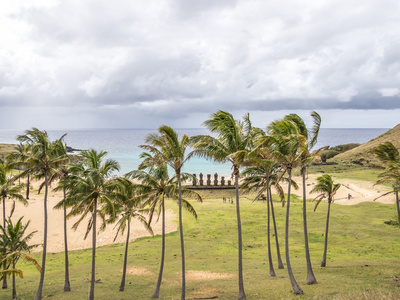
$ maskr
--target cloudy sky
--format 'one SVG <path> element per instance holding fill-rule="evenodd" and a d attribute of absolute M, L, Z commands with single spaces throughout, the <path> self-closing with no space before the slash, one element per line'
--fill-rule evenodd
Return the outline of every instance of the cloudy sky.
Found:
<path fill-rule="evenodd" d="M 0 2 L 0 128 L 26 129 L 35 126 L 41 129 L 75 128 L 156 128 L 162 124 L 178 127 L 201 127 L 202 122 L 213 112 L 220 109 L 229 111 L 239 118 L 248 111 L 255 125 L 262 127 L 292 111 L 307 119 L 313 109 L 321 114 L 324 128 L 351 127 L 375 127 L 390 128 L 400 123 L 400 2 L 396 0 L 328 0 L 324 1 L 306 0 L 135 0 L 84 0 L 15 0 Z"/>

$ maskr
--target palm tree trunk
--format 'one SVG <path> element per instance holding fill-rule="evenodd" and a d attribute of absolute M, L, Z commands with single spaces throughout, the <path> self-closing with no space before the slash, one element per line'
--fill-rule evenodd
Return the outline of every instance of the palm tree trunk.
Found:
<path fill-rule="evenodd" d="M 269 187 L 269 174 L 267 169 L 266 173 L 267 191 L 267 240 L 268 252 L 269 268 L 270 266 L 269 275 L 270 277 L 274 277 L 276 276 L 273 265 L 272 258 L 271 248 L 270 233 L 270 214 L 271 216 L 270 209 L 270 202 L 271 200 L 269 192 L 268 193 Z"/>
<path fill-rule="evenodd" d="M 180 237 L 181 246 L 182 266 L 182 289 L 181 300 L 185 300 L 185 290 L 186 286 L 185 279 L 185 264 L 184 245 L 183 232 L 182 211 L 182 205 L 181 184 L 181 179 L 180 172 L 177 172 L 178 185 L 179 195 L 179 217 Z"/>
<path fill-rule="evenodd" d="M 331 199 L 329 199 L 328 204 L 327 218 L 326 223 L 325 238 L 324 251 L 322 260 L 321 265 L 321 267 L 325 267 L 326 265 L 327 248 L 328 244 L 328 231 L 329 225 L 330 213 L 331 203 Z"/>
<path fill-rule="evenodd" d="M 29 200 L 29 196 L 30 182 L 30 176 L 28 173 L 27 178 L 27 186 L 26 195 L 26 199 Z"/>
<path fill-rule="evenodd" d="M 238 184 L 239 177 L 238 170 L 236 170 L 235 175 L 235 179 L 236 201 L 236 210 L 237 216 L 238 238 L 238 268 L 239 290 L 238 300 L 246 299 L 246 297 L 244 289 L 243 274 L 242 259 L 242 242 L 241 221 L 240 215 L 239 198 L 239 182 Z"/>
<path fill-rule="evenodd" d="M 277 251 L 278 265 L 278 269 L 284 269 L 284 266 L 282 261 L 280 252 L 278 235 L 276 223 L 275 217 L 273 204 L 272 197 L 271 189 L 269 186 L 268 192 L 270 196 L 271 202 L 270 200 L 271 208 L 271 212 L 273 221 L 275 238 L 276 245 Z"/>
<path fill-rule="evenodd" d="M 122 277 L 121 284 L 119 290 L 120 292 L 124 291 L 126 274 L 127 265 L 128 249 L 130 233 L 130 219 L 128 219 L 128 228 L 126 242 L 124 258 L 123 272 Z"/>
<path fill-rule="evenodd" d="M 3 228 L 6 229 L 6 220 L 5 203 L 5 198 L 7 197 L 3 196 Z M 2 285 L 2 289 L 7 289 L 7 280 L 6 276 L 4 276 Z M 6 270 L 6 265 L 4 262 L 3 269 L 4 270 Z"/>
<path fill-rule="evenodd" d="M 6 213 L 5 202 L 6 196 L 3 196 L 2 203 L 3 201 L 2 205 L 3 203 L 3 228 L 6 229 Z"/>
<path fill-rule="evenodd" d="M 17 298 L 16 287 L 15 275 L 13 272 L 12 279 L 12 286 L 13 288 L 12 293 L 12 297 L 13 299 Z M 15 271 L 15 262 L 13 262 L 13 268 Z"/>
<path fill-rule="evenodd" d="M 309 250 L 308 234 L 307 225 L 306 201 L 306 178 L 305 180 L 306 167 L 303 167 L 301 171 L 302 175 L 303 193 L 303 226 L 304 230 L 305 250 L 306 260 L 307 270 L 307 274 L 306 283 L 309 285 L 318 283 L 315 277 L 313 272 L 312 267 Z"/>
<path fill-rule="evenodd" d="M 399 228 L 400 226 L 400 212 L 399 201 L 398 192 L 397 190 L 395 194 L 396 196 L 396 200 L 397 210 L 398 218 Z"/>
<path fill-rule="evenodd" d="M 42 263 L 40 276 L 40 280 L 37 292 L 34 299 L 37 300 L 41 300 L 42 298 L 42 293 L 44 281 L 45 271 L 46 258 L 47 250 L 47 227 L 48 223 L 47 206 L 48 186 L 48 175 L 46 171 L 45 173 L 45 185 L 44 206 L 44 239 L 43 244 Z"/>
<path fill-rule="evenodd" d="M 161 258 L 160 269 L 158 278 L 155 290 L 153 293 L 152 298 L 159 298 L 159 293 L 162 280 L 163 271 L 165 256 L 165 213 L 164 194 L 163 196 L 161 205 L 162 207 L 162 251 Z"/>
<path fill-rule="evenodd" d="M 95 278 L 95 265 L 96 257 L 95 259 L 96 253 L 96 228 L 97 208 L 97 199 L 95 199 L 94 202 L 93 216 L 92 233 L 92 267 L 91 274 L 90 291 L 88 296 L 88 300 L 94 300 L 94 296 Z"/>
<path fill-rule="evenodd" d="M 293 290 L 296 295 L 303 294 L 305 293 L 303 291 L 296 281 L 294 277 L 290 262 L 289 251 L 289 238 L 288 240 L 289 232 L 289 221 L 290 201 L 291 179 L 291 169 L 288 169 L 289 180 L 288 185 L 288 190 L 286 211 L 285 232 L 285 251 L 287 267 L 288 273 Z"/>
<path fill-rule="evenodd" d="M 64 292 L 70 291 L 69 271 L 69 265 L 68 252 L 67 233 L 67 218 L 66 207 L 65 202 L 63 206 L 64 218 L 64 248 L 65 256 L 65 275 Z M 65 189 L 64 191 L 64 201 L 66 197 L 65 193 Z"/>

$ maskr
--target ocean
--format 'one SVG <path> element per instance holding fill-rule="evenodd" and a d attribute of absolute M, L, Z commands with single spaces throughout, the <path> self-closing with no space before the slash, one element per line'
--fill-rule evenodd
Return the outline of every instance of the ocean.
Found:
<path fill-rule="evenodd" d="M 118 161 L 120 165 L 120 174 L 124 174 L 137 168 L 140 163 L 139 155 L 143 151 L 138 146 L 144 143 L 145 136 L 157 129 L 72 129 L 66 130 L 49 130 L 47 131 L 51 140 L 56 139 L 66 133 L 65 142 L 74 149 L 88 149 L 105 150 L 109 153 L 107 157 L 112 158 Z M 384 128 L 353 128 L 327 129 L 321 128 L 319 134 L 318 141 L 315 147 L 317 149 L 323 146 L 335 146 L 350 143 L 364 143 L 372 139 L 389 130 Z M 230 176 L 231 172 L 231 166 L 229 163 L 225 164 L 218 164 L 198 158 L 193 158 L 187 162 L 183 168 L 183 172 L 194 173 L 212 174 L 216 173 L 220 176 Z M 20 130 L 0 129 L 0 143 L 7 144 L 17 144 L 16 137 L 24 133 L 24 130 Z M 204 127 L 197 129 L 176 129 L 179 134 L 186 133 L 190 136 L 205 134 L 210 134 Z"/>

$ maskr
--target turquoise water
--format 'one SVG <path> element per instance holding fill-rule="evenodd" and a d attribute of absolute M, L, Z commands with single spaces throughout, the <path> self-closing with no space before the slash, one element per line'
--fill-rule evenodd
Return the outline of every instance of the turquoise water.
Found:
<path fill-rule="evenodd" d="M 109 157 L 118 161 L 120 165 L 120 173 L 123 174 L 136 169 L 140 162 L 139 156 L 142 151 L 138 146 L 144 144 L 144 140 L 147 134 L 157 131 L 154 129 L 93 129 L 67 130 L 49 130 L 48 132 L 51 139 L 55 139 L 66 133 L 65 142 L 70 146 L 77 149 L 87 149 L 106 150 Z M 387 131 L 388 129 L 377 128 L 363 129 L 321 129 L 318 140 L 315 148 L 329 145 L 333 146 L 350 143 L 363 143 L 368 141 Z M 231 172 L 231 164 L 218 164 L 198 158 L 193 158 L 184 165 L 183 172 L 194 173 L 212 174 L 217 173 L 221 176 L 230 176 Z M 0 130 L 0 143 L 6 143 L 10 144 L 17 143 L 16 140 L 17 135 L 23 134 L 24 130 Z M 203 128 L 197 129 L 177 129 L 179 134 L 187 133 L 190 136 L 205 134 L 210 134 L 207 130 Z"/>

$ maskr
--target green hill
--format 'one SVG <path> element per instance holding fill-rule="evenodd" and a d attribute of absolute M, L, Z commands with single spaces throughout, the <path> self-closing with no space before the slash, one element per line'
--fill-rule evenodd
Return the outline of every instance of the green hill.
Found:
<path fill-rule="evenodd" d="M 352 149 L 342 153 L 334 157 L 331 161 L 342 162 L 351 162 L 368 166 L 373 165 L 378 163 L 377 159 L 373 155 L 369 153 L 370 150 L 378 145 L 388 141 L 392 143 L 396 148 L 400 149 L 400 123 L 398 125 L 384 133 L 373 139 Z"/>

